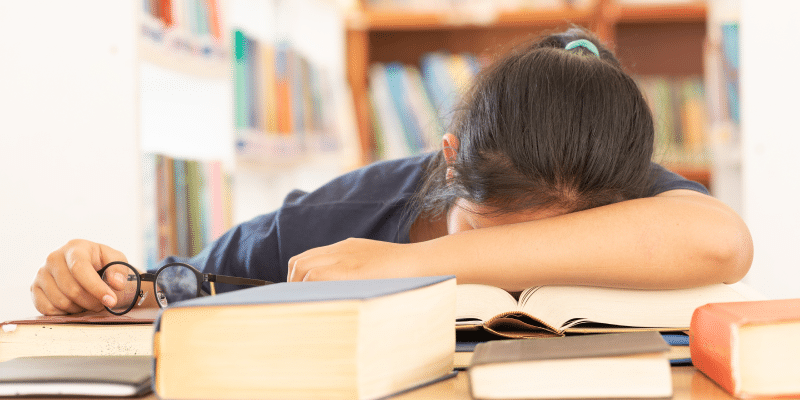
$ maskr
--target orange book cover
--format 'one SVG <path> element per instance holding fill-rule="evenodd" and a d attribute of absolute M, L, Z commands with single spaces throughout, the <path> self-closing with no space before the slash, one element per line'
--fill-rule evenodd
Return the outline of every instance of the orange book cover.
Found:
<path fill-rule="evenodd" d="M 294 59 L 295 56 L 292 49 L 286 44 L 279 44 L 275 51 L 275 72 L 276 88 L 277 129 L 279 133 L 288 135 L 293 133 L 294 129 L 292 103 L 293 105 L 292 92 L 292 74 Z"/>
<path fill-rule="evenodd" d="M 222 33 L 220 13 L 219 5 L 217 0 L 207 0 L 208 14 L 208 22 L 210 30 L 211 36 L 219 42 L 222 38 Z"/>
<path fill-rule="evenodd" d="M 742 355 L 746 352 L 758 351 L 764 354 L 764 359 L 769 361 L 770 353 L 784 353 L 788 350 L 798 352 L 796 344 L 794 351 L 790 348 L 776 349 L 774 343 L 758 343 L 758 349 L 743 349 L 742 328 L 752 327 L 800 325 L 800 299 L 750 301 L 722 303 L 711 303 L 697 308 L 693 314 L 690 329 L 690 346 L 691 358 L 694 366 L 712 379 L 728 392 L 740 398 L 762 397 L 759 393 L 749 392 L 742 386 L 743 370 L 748 369 L 749 365 L 742 365 L 748 362 Z M 779 397 L 796 396 L 800 393 L 772 393 L 769 397 Z"/>

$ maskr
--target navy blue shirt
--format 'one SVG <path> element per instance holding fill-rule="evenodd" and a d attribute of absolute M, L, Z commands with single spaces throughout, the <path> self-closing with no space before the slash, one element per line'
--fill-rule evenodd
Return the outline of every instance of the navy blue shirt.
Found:
<path fill-rule="evenodd" d="M 435 153 L 431 153 L 402 159 L 375 163 L 341 176 L 309 193 L 297 190 L 290 193 L 278 210 L 257 217 L 234 227 L 196 256 L 186 261 L 204 272 L 282 282 L 286 280 L 288 262 L 290 258 L 309 249 L 335 243 L 353 237 L 408 244 L 410 224 L 420 213 L 412 207 L 411 201 L 418 186 L 424 177 L 425 166 Z M 653 163 L 654 183 L 648 195 L 653 196 L 666 191 L 678 189 L 689 189 L 708 194 L 707 190 L 699 183 L 687 180 Z M 217 290 L 224 291 L 232 288 L 217 284 Z M 170 257 L 165 262 L 178 261 L 177 257 Z"/>

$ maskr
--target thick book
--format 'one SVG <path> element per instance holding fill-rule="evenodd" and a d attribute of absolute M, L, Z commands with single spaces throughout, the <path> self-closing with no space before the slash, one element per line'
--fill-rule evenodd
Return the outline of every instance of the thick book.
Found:
<path fill-rule="evenodd" d="M 0 324 L 0 362 L 19 357 L 42 356 L 135 355 L 150 356 L 152 351 L 153 322 L 158 314 L 158 308 L 137 308 L 120 317 L 105 310 L 98 312 L 87 311 L 82 313 L 62 316 L 38 316 L 26 319 L 7 321 Z"/>
<path fill-rule="evenodd" d="M 151 391 L 152 357 L 148 356 L 41 356 L 37 357 L 21 357 L 0 363 L 0 396 L 77 396 L 128 397 L 145 395 Z"/>
<path fill-rule="evenodd" d="M 455 318 L 456 286 L 454 276 L 370 280 L 280 283 L 184 301 L 163 310 L 156 322 L 153 348 L 155 359 L 154 389 L 160 398 L 180 399 L 313 398 L 338 399 L 371 399 L 384 397 L 451 376 L 455 343 L 453 324 Z"/>
<path fill-rule="evenodd" d="M 693 365 L 734 396 L 741 398 L 770 397 L 800 397 L 800 346 L 797 341 L 800 336 L 800 299 L 784 299 L 729 303 L 711 303 L 698 308 L 693 315 L 690 332 L 690 346 Z"/>
<path fill-rule="evenodd" d="M 579 286 L 541 286 L 529 288 L 521 292 L 518 299 L 508 292 L 493 286 L 473 284 L 458 285 L 458 302 L 456 328 L 461 331 L 478 330 L 509 338 L 559 336 L 569 333 L 607 333 L 632 330 L 687 331 L 695 308 L 711 302 L 730 302 L 760 299 L 760 295 L 747 286 L 740 284 L 729 285 L 719 284 L 686 289 L 660 290 L 645 290 Z"/>
<path fill-rule="evenodd" d="M 474 399 L 546 399 L 569 398 L 668 398 L 672 396 L 672 377 L 667 355 L 669 346 L 656 331 L 585 335 L 563 337 L 491 341 L 477 345 L 468 371 L 471 393 Z"/>

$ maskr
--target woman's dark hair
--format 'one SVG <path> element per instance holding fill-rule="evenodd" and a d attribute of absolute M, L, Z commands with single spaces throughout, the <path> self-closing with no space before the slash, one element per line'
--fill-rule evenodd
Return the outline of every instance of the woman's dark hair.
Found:
<path fill-rule="evenodd" d="M 427 177 L 414 200 L 424 216 L 435 217 L 447 210 L 459 198 L 490 207 L 498 213 L 509 213 L 531 209 L 545 209 L 553 207 L 572 212 L 644 196 L 651 183 L 650 170 L 654 136 L 652 115 L 636 83 L 624 72 L 615 56 L 592 35 L 578 27 L 565 32 L 546 36 L 513 50 L 482 71 L 455 111 L 450 131 L 458 138 L 459 145 L 455 161 L 448 165 L 441 150 L 428 167 Z M 584 38 L 594 43 L 599 51 L 599 57 L 585 47 L 564 50 L 567 43 Z M 453 171 L 452 178 L 446 179 L 448 167 Z"/>

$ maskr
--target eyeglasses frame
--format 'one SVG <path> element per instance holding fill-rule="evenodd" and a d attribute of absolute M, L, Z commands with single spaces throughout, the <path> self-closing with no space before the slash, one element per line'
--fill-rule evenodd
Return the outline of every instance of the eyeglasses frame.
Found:
<path fill-rule="evenodd" d="M 169 267 L 176 266 L 186 267 L 194 273 L 197 280 L 197 292 L 194 298 L 201 297 L 202 292 L 201 290 L 203 282 L 209 282 L 211 290 L 211 296 L 216 295 L 215 282 L 237 285 L 262 286 L 274 283 L 274 282 L 249 278 L 244 278 L 206 273 L 202 273 L 196 268 L 188 264 L 180 262 L 174 262 L 168 263 L 159 268 L 155 273 L 141 273 L 129 263 L 122 261 L 114 261 L 107 264 L 97 272 L 102 277 L 107 268 L 114 265 L 124 265 L 134 272 L 137 284 L 136 293 L 135 297 L 128 308 L 121 312 L 117 312 L 105 306 L 106 310 L 115 315 L 123 315 L 127 313 L 135 306 L 137 302 L 136 298 L 143 298 L 145 293 L 141 289 L 141 281 L 148 281 L 153 282 L 153 290 L 154 296 L 157 291 L 156 282 L 158 275 L 165 269 Z M 155 301 L 160 308 L 164 308 L 160 301 Z M 130 282 L 133 278 L 129 273 L 128 279 Z"/>

